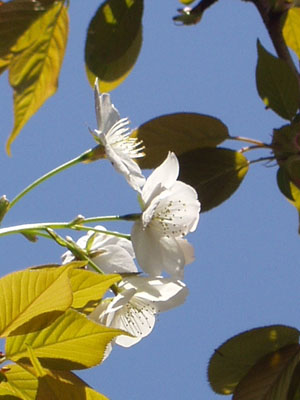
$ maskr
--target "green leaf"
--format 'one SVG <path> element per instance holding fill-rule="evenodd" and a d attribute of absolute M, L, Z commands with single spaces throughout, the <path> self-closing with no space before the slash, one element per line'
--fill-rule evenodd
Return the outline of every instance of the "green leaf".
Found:
<path fill-rule="evenodd" d="M 6 150 L 10 155 L 10 146 L 26 123 L 51 95 L 55 94 L 58 84 L 58 78 L 63 59 L 67 41 L 68 27 L 68 16 L 67 11 L 62 2 L 56 2 L 50 9 L 34 22 L 13 48 L 14 55 L 9 67 L 9 77 L 10 83 L 14 90 L 14 107 L 15 121 L 13 129 L 7 141 Z"/>
<path fill-rule="evenodd" d="M 279 188 L 283 195 L 289 199 L 289 200 L 294 201 L 294 198 L 293 198 L 291 189 L 290 184 L 290 180 L 289 176 L 286 171 L 284 167 L 279 167 L 279 168 L 277 172 L 277 183 Z"/>
<path fill-rule="evenodd" d="M 6 382 L 1 382 L 0 387 L 0 399 L 2 398 L 6 400 L 13 400 L 17 398 L 25 400 L 33 400 L 36 398 L 36 394 L 38 386 L 38 381 L 35 376 L 18 365 L 12 364 L 7 365 L 8 371 L 5 373 L 7 380 Z"/>
<path fill-rule="evenodd" d="M 285 20 L 283 28 L 283 35 L 286 43 L 297 55 L 300 60 L 300 9 L 298 8 L 292 8 L 288 10 Z"/>
<path fill-rule="evenodd" d="M 298 186 L 292 182 L 291 178 L 288 172 L 285 167 L 285 166 L 279 168 L 277 172 L 277 183 L 279 188 L 282 193 L 293 206 L 297 209 L 299 222 L 298 229 L 299 235 L 300 233 L 300 190 Z"/>
<path fill-rule="evenodd" d="M 256 81 L 258 93 L 264 102 L 267 108 L 270 108 L 283 118 L 290 120 L 292 120 L 298 110 L 300 97 L 298 80 L 295 73 L 291 69 L 284 60 L 275 57 L 265 50 L 258 40 L 257 44 L 258 52 L 258 61 L 256 71 Z"/>
<path fill-rule="evenodd" d="M 236 388 L 234 392 L 233 400 L 287 400 L 288 393 L 290 388 L 290 384 L 296 367 L 300 360 L 300 348 L 299 344 L 291 344 L 267 355 L 258 361 L 241 381 Z"/>
<path fill-rule="evenodd" d="M 173 151 L 178 155 L 197 148 L 210 147 L 215 147 L 229 137 L 228 130 L 226 126 L 218 119 L 210 116 L 193 113 L 175 113 L 158 117 L 145 123 L 133 132 L 132 136 L 137 137 L 144 142 L 146 157 L 138 161 L 142 168 L 154 168 L 161 164 L 166 157 L 169 151 Z"/>
<path fill-rule="evenodd" d="M 70 309 L 45 329 L 24 335 L 12 336 L 7 339 L 6 344 L 6 357 L 13 361 L 21 363 L 28 363 L 28 356 L 26 344 L 32 347 L 35 355 L 39 360 L 43 367 L 57 370 L 72 369 L 80 369 L 89 368 L 98 364 L 102 361 L 106 347 L 110 341 L 118 335 L 124 333 L 119 330 L 105 327 L 90 320 L 82 314 Z"/>
<path fill-rule="evenodd" d="M 180 168 L 180 172 L 179 179 L 194 187 L 198 193 L 198 196 L 201 203 L 201 211 L 207 211 L 219 205 L 230 197 L 239 186 L 248 171 L 249 165 L 249 161 L 240 153 L 233 150 L 221 148 L 205 148 L 189 151 L 179 156 Z"/>
<path fill-rule="evenodd" d="M 73 298 L 68 276 L 69 270 L 73 266 L 69 266 L 54 269 L 36 270 L 28 270 L 12 273 L 0 279 L 0 332 L 1 338 L 9 335 L 30 332 L 48 325 L 63 312 L 71 306 Z"/>
<path fill-rule="evenodd" d="M 0 73 L 3 72 L 9 63 L 12 55 L 11 48 L 25 31 L 29 28 L 31 24 L 45 12 L 51 5 L 50 1 L 47 2 L 43 1 L 36 2 L 35 0 L 13 0 L 5 3 L 0 3 Z"/>
<path fill-rule="evenodd" d="M 112 90 L 120 84 L 130 73 L 136 61 L 140 51 L 142 42 L 142 30 L 143 0 L 107 0 L 101 5 L 92 19 L 89 26 L 86 40 L 85 51 L 85 58 L 87 75 L 90 83 L 93 87 L 96 75 L 99 79 L 100 91 L 108 91 Z"/>
<path fill-rule="evenodd" d="M 280 325 L 272 325 L 272 326 L 257 328 L 244 332 L 228 340 L 217 349 L 210 360 L 208 370 L 208 377 L 211 387 L 216 393 L 225 394 L 232 394 L 241 380 L 260 359 L 270 353 L 278 350 L 288 345 L 294 344 L 298 344 L 299 336 L 299 331 L 291 327 Z"/>
<path fill-rule="evenodd" d="M 70 280 L 73 293 L 73 300 L 72 307 L 76 309 L 80 309 L 86 306 L 90 302 L 94 300 L 100 300 L 109 288 L 115 283 L 121 280 L 121 275 L 102 275 L 98 273 L 91 271 L 80 269 L 72 269 Z"/>
<path fill-rule="evenodd" d="M 39 385 L 36 400 L 43 400 L 50 399 L 49 395 L 51 394 L 51 400 L 97 400 L 108 400 L 105 396 L 95 391 L 90 387 L 81 379 L 71 372 L 65 371 L 49 371 L 49 374 L 46 375 L 39 379 Z"/>

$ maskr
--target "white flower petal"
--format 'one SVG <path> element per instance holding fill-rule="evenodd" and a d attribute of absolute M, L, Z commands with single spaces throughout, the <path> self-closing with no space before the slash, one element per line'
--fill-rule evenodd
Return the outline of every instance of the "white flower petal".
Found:
<path fill-rule="evenodd" d="M 100 95 L 98 87 L 98 80 L 96 80 L 95 85 L 94 91 L 95 105 L 96 116 L 98 129 L 99 133 L 107 133 L 112 127 L 116 122 L 120 120 L 120 116 L 118 111 L 115 107 L 111 102 L 110 96 L 107 92 Z"/>
<path fill-rule="evenodd" d="M 130 136 L 129 122 L 128 118 L 121 119 L 118 111 L 111 102 L 109 94 L 105 93 L 100 95 L 99 93 L 97 80 L 96 80 L 94 93 L 95 97 L 95 104 L 98 129 L 96 129 L 92 132 L 96 139 L 98 141 L 104 146 L 106 156 L 113 165 L 117 171 L 124 175 L 128 183 L 135 190 L 140 191 L 145 182 L 145 178 L 142 173 L 138 165 L 138 164 L 133 160 L 144 156 L 142 142 L 137 139 Z"/>
<path fill-rule="evenodd" d="M 92 257 L 93 262 L 105 273 L 109 274 L 114 273 L 137 273 L 138 271 L 131 255 L 123 248 L 118 245 L 106 245 L 102 252 L 97 256 Z"/>
<path fill-rule="evenodd" d="M 157 231 L 153 230 L 150 226 L 144 229 L 141 221 L 136 221 L 133 226 L 131 233 L 132 242 L 136 257 L 137 260 L 142 269 L 151 276 L 156 276 L 161 275 L 162 271 L 168 272 L 173 278 L 182 279 L 183 275 L 183 268 L 185 264 L 185 256 L 179 244 L 177 243 L 176 238 L 170 237 L 169 238 L 159 234 Z"/>
<path fill-rule="evenodd" d="M 76 243 L 79 247 L 87 251 L 88 255 L 97 266 L 105 273 L 134 273 L 138 272 L 135 264 L 133 260 L 135 256 L 131 241 L 124 238 L 120 238 L 112 235 L 108 235 L 104 233 L 98 233 L 90 230 L 86 235 L 82 236 Z M 75 257 L 70 251 L 68 251 L 62 255 L 62 260 L 63 264 L 74 261 Z M 97 226 L 94 228 L 104 231 L 106 230 L 103 226 Z"/>
<path fill-rule="evenodd" d="M 163 190 L 168 189 L 174 184 L 178 176 L 179 172 L 179 164 L 176 156 L 173 152 L 169 152 L 167 157 L 163 163 L 160 166 L 156 168 L 148 178 L 144 186 L 143 187 L 141 196 L 146 208 L 154 198 L 160 194 Z"/>
<path fill-rule="evenodd" d="M 116 170 L 123 175 L 128 183 L 134 190 L 139 191 L 144 184 L 146 179 L 142 173 L 140 168 L 136 162 L 126 154 L 121 152 L 116 148 L 110 145 L 106 145 L 106 155 Z"/>
<path fill-rule="evenodd" d="M 180 281 L 167 278 L 162 278 L 158 277 L 153 279 L 145 277 L 136 276 L 126 278 L 124 287 L 126 287 L 126 283 L 137 289 L 135 297 L 151 302 L 156 309 L 156 312 L 161 312 L 169 310 L 178 306 L 182 304 L 185 300 L 188 294 L 188 290 L 184 283 Z"/>

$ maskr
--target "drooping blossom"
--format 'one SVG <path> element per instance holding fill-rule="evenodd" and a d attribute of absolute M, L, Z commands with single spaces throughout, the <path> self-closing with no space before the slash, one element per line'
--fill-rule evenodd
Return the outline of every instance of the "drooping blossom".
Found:
<path fill-rule="evenodd" d="M 188 293 L 188 289 L 183 282 L 161 277 L 154 278 L 135 276 L 124 279 L 118 286 L 120 293 L 112 299 L 104 299 L 88 317 L 93 320 L 106 326 L 123 330 L 133 336 L 119 335 L 113 342 L 124 347 L 129 347 L 137 343 L 143 338 L 151 333 L 158 313 L 177 307 L 183 303 Z M 111 348 L 109 347 L 106 352 L 106 357 L 109 353 Z"/>
<path fill-rule="evenodd" d="M 161 275 L 162 271 L 166 271 L 169 275 L 175 279 L 183 279 L 183 267 L 194 260 L 194 253 L 192 245 L 184 238 L 189 232 L 193 232 L 196 228 L 199 220 L 200 204 L 198 200 L 196 191 L 189 185 L 177 180 L 179 172 L 179 164 L 176 155 L 170 151 L 165 161 L 157 168 L 152 173 L 148 178 L 139 195 L 140 204 L 143 212 L 140 218 L 134 223 L 131 234 L 131 238 L 137 261 L 143 270 L 151 276 L 157 276 Z"/>
<path fill-rule="evenodd" d="M 133 189 L 139 191 L 145 182 L 145 178 L 135 160 L 136 158 L 144 157 L 142 142 L 136 138 L 130 137 L 131 133 L 129 129 L 129 122 L 128 118 L 120 118 L 119 112 L 111 102 L 110 96 L 107 92 L 100 95 L 96 79 L 94 92 L 95 100 L 95 109 L 98 128 L 91 132 L 98 143 L 104 146 L 106 156 L 118 172 L 122 174 Z"/>
<path fill-rule="evenodd" d="M 116 273 L 136 273 L 137 269 L 134 260 L 135 255 L 130 240 L 102 233 L 98 233 L 90 230 L 86 235 L 82 236 L 76 243 L 80 248 L 84 249 L 93 262 L 105 273 L 109 274 Z M 63 264 L 73 261 L 75 258 L 71 251 L 68 251 L 62 255 Z M 101 226 L 96 226 L 95 229 L 105 231 L 106 229 Z"/>

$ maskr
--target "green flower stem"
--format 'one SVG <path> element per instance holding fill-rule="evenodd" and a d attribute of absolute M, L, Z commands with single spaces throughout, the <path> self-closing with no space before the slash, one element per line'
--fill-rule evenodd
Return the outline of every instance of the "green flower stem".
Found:
<path fill-rule="evenodd" d="M 80 217 L 70 222 L 60 222 L 40 223 L 36 223 L 19 225 L 0 229 L 0 237 L 12 234 L 25 233 L 27 232 L 30 233 L 38 234 L 39 231 L 43 231 L 49 229 L 56 230 L 63 229 L 84 230 L 88 230 L 92 228 L 83 227 L 81 224 L 88 222 L 100 222 L 115 221 L 119 221 L 125 219 L 120 216 L 109 216 L 107 217 L 101 217 L 91 218 L 85 219 L 84 217 Z M 103 233 L 107 233 L 107 231 L 103 231 Z M 112 231 L 111 234 L 115 234 Z"/>
<path fill-rule="evenodd" d="M 87 261 L 88 265 L 96 272 L 100 274 L 105 275 L 105 274 L 92 260 L 87 254 L 85 250 L 78 246 L 74 241 L 69 238 L 66 240 L 59 235 L 54 231 L 51 229 L 47 228 L 47 230 L 50 239 L 50 237 L 57 242 L 60 246 L 65 247 L 70 251 L 72 252 L 76 260 L 78 260 Z M 113 284 L 110 288 L 116 296 L 120 292 L 116 284 Z"/>
<path fill-rule="evenodd" d="M 9 209 L 10 209 L 21 199 L 28 193 L 36 187 L 53 176 L 54 176 L 63 171 L 73 166 L 82 162 L 88 162 L 91 157 L 91 156 L 95 151 L 94 149 L 90 149 L 88 150 L 77 157 L 67 162 L 48 172 L 36 180 L 28 186 L 21 192 L 10 202 Z"/>
<path fill-rule="evenodd" d="M 98 233 L 102 233 L 104 234 L 113 236 L 126 239 L 129 240 L 131 240 L 131 235 L 127 234 L 122 234 L 117 232 L 111 231 L 103 230 L 88 226 L 76 225 L 74 225 L 72 229 L 82 231 L 92 231 Z"/>

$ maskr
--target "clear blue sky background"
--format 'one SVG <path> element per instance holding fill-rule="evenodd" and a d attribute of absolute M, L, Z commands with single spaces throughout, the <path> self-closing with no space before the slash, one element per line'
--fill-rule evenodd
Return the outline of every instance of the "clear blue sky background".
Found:
<path fill-rule="evenodd" d="M 206 370 L 209 359 L 215 348 L 232 336 L 247 329 L 277 323 L 299 327 L 299 244 L 297 211 L 283 198 L 276 186 L 276 167 L 254 164 L 251 168 L 242 185 L 232 198 L 218 208 L 201 215 L 198 231 L 188 237 L 195 247 L 196 261 L 186 268 L 185 281 L 190 290 L 190 296 L 182 307 L 160 315 L 152 334 L 134 347 L 127 349 L 116 347 L 110 357 L 102 365 L 80 374 L 87 382 L 112 400 L 153 400 L 212 399 L 221 397 L 214 394 L 207 383 Z M 256 44 L 257 37 L 269 51 L 273 49 L 256 9 L 251 3 L 221 0 L 206 12 L 200 24 L 192 27 L 179 27 L 174 25 L 171 19 L 180 5 L 176 0 L 146 1 L 144 17 L 143 48 L 135 68 L 126 82 L 112 93 L 112 99 L 123 117 L 128 116 L 135 127 L 156 116 L 177 111 L 193 111 L 218 117 L 227 125 L 231 134 L 252 137 L 269 142 L 273 127 L 281 127 L 285 122 L 271 111 L 266 111 L 255 88 Z M 0 111 L 2 151 L 0 149 L 1 193 L 11 199 L 28 184 L 42 174 L 79 154 L 95 144 L 86 127 L 96 127 L 92 89 L 88 85 L 85 75 L 83 58 L 86 29 L 100 2 L 95 0 L 70 2 L 70 38 L 60 80 L 59 90 L 31 120 L 12 147 L 13 157 L 9 159 L 4 151 L 4 143 L 13 125 L 12 92 L 8 85 L 6 73 L 0 79 L 1 103 Z M 33 222 L 70 220 L 80 213 L 87 217 L 135 212 L 139 209 L 135 194 L 107 162 L 100 162 L 85 166 L 78 166 L 45 183 L 21 201 L 6 218 L 4 226 Z M 59 262 L 63 250 L 50 241 L 41 239 L 34 245 L 21 237 L 9 236 L 0 239 L 1 275 L 32 265 Z M 130 224 L 106 225 L 129 233 Z M 269 155 L 262 151 L 250 155 L 251 159 Z"/>

